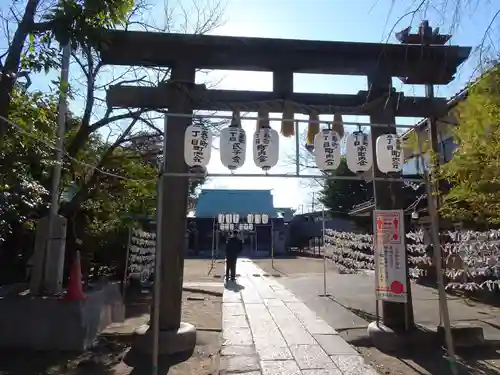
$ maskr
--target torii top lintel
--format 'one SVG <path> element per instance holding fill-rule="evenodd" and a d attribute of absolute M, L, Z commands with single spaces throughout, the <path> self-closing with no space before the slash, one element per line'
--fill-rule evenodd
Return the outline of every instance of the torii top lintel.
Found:
<path fill-rule="evenodd" d="M 396 44 L 314 41 L 302 40 L 238 37 L 113 30 L 105 30 L 103 34 L 103 42 L 99 48 L 103 64 L 119 65 L 169 67 L 188 62 L 198 69 L 265 71 L 292 71 L 298 73 L 353 75 L 371 75 L 382 70 L 393 77 L 410 77 L 409 83 L 423 83 L 446 84 L 452 80 L 458 66 L 468 58 L 471 48 L 467 47 L 433 45 L 429 46 Z"/>

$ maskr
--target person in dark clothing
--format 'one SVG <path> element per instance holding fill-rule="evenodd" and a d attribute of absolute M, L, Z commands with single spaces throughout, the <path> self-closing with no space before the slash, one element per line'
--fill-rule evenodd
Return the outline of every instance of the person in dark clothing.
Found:
<path fill-rule="evenodd" d="M 238 237 L 238 233 L 234 230 L 228 238 L 226 245 L 226 280 L 231 279 L 233 282 L 236 278 L 236 268 L 237 258 L 242 249 L 242 243 Z"/>

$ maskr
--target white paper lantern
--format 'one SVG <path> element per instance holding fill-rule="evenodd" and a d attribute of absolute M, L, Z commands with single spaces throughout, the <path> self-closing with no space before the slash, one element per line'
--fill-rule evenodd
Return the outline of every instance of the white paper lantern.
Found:
<path fill-rule="evenodd" d="M 243 228 L 243 230 L 248 230 L 248 224 L 244 223 L 246 224 L 242 224 Z"/>
<path fill-rule="evenodd" d="M 185 134 L 184 155 L 186 164 L 191 167 L 198 166 L 207 166 L 210 160 L 212 145 L 212 134 L 211 130 L 201 125 L 195 124 L 197 125 L 191 125 L 186 128 Z"/>
<path fill-rule="evenodd" d="M 234 229 L 234 224 L 232 223 L 230 225 L 229 223 L 229 228 L 232 232 Z"/>
<path fill-rule="evenodd" d="M 219 150 L 221 163 L 230 170 L 236 170 L 244 165 L 246 157 L 246 150 L 247 146 L 246 133 L 241 127 L 229 127 L 224 129 L 220 133 L 220 143 Z"/>
<path fill-rule="evenodd" d="M 383 173 L 399 172 L 402 170 L 404 162 L 404 155 L 400 138 L 394 134 L 385 134 L 378 137 L 376 141 L 376 159 L 379 170 Z"/>
<path fill-rule="evenodd" d="M 261 215 L 259 214 L 255 214 L 254 216 L 254 220 L 255 224 L 260 224 L 261 222 Z"/>
<path fill-rule="evenodd" d="M 240 220 L 239 215 L 240 214 L 234 214 L 233 213 L 232 218 L 233 223 L 239 223 Z"/>
<path fill-rule="evenodd" d="M 220 231 L 224 231 L 225 227 L 226 226 L 222 223 L 220 223 L 219 226 Z"/>
<path fill-rule="evenodd" d="M 231 214 L 227 214 L 226 213 L 225 218 L 226 223 L 232 223 L 232 216 Z"/>
<path fill-rule="evenodd" d="M 248 214 L 247 217 L 247 221 L 249 224 L 253 223 L 253 216 L 252 214 Z"/>
<path fill-rule="evenodd" d="M 248 229 L 249 231 L 253 231 L 253 224 L 248 224 Z"/>
<path fill-rule="evenodd" d="M 320 170 L 327 171 L 336 170 L 340 164 L 341 153 L 340 152 L 340 137 L 338 133 L 329 129 L 324 129 L 317 134 L 316 135 L 314 141 L 314 154 L 317 166 Z"/>
<path fill-rule="evenodd" d="M 224 223 L 224 214 L 218 214 L 218 223 L 220 224 Z"/>
<path fill-rule="evenodd" d="M 279 135 L 277 131 L 271 128 L 262 128 L 254 133 L 253 156 L 255 165 L 265 171 L 267 171 L 277 165 L 279 158 Z"/>
<path fill-rule="evenodd" d="M 363 172 L 370 170 L 373 164 L 373 158 L 371 136 L 362 132 L 356 132 L 349 135 L 346 139 L 346 160 L 348 168 L 354 173 Z"/>
<path fill-rule="evenodd" d="M 262 214 L 261 218 L 262 224 L 268 224 L 269 220 L 269 216 L 266 214 Z"/>
<path fill-rule="evenodd" d="M 229 224 L 227 223 L 225 224 L 224 225 L 224 230 L 227 230 L 225 231 L 229 230 Z"/>

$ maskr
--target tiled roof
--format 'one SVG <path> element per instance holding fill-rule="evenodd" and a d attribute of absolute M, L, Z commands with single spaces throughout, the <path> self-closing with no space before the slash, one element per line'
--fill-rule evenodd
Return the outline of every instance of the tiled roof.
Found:
<path fill-rule="evenodd" d="M 195 212 L 195 217 L 214 218 L 220 213 L 237 213 L 241 216 L 246 216 L 250 213 L 266 214 L 271 218 L 277 218 L 277 213 L 273 203 L 273 197 L 270 190 L 241 190 L 219 189 L 203 189 L 198 197 Z"/>

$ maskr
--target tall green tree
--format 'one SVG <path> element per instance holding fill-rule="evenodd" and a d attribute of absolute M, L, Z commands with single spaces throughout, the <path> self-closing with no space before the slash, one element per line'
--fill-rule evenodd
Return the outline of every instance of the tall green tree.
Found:
<path fill-rule="evenodd" d="M 333 216 L 348 216 L 349 213 L 355 205 L 366 202 L 373 198 L 373 190 L 371 182 L 366 182 L 363 180 L 328 180 L 324 187 L 320 192 L 320 200 L 330 211 Z M 346 159 L 343 157 L 338 168 L 332 175 L 352 177 L 357 175 L 348 169 Z"/>
<path fill-rule="evenodd" d="M 69 220 L 67 244 L 70 250 L 79 249 L 86 259 L 101 259 L 101 263 L 111 263 L 122 256 L 121 247 L 123 240 L 120 236 L 128 224 L 123 218 L 132 215 L 154 215 L 155 210 L 157 169 L 143 160 L 143 155 L 139 151 L 109 143 L 99 133 L 95 133 L 74 162 L 65 161 L 62 187 L 69 197 L 63 197 L 62 207 L 78 203 Z M 0 172 L 3 178 L 0 188 L 0 265 L 7 267 L 0 270 L 1 279 L 17 269 L 18 261 L 26 261 L 25 255 L 33 248 L 34 230 L 38 219 L 45 213 L 49 203 L 50 172 L 53 165 L 52 153 L 57 115 L 57 97 L 39 92 L 25 93 L 15 90 L 12 96 L 10 117 L 17 126 L 6 135 L 1 152 Z M 73 129 L 77 129 L 80 119 L 70 113 L 68 117 L 69 129 L 66 142 L 71 139 Z M 110 153 L 102 162 L 100 154 Z"/>
<path fill-rule="evenodd" d="M 17 19 L 17 25 L 11 39 L 7 41 L 9 46 L 0 65 L 0 116 L 8 119 L 12 93 L 17 78 L 23 68 L 32 71 L 48 70 L 58 66 L 58 43 L 70 43 L 74 50 L 97 41 L 99 37 L 93 30 L 100 27 L 115 27 L 126 22 L 128 16 L 134 5 L 134 0 L 90 0 L 86 1 L 66 0 L 60 0 L 51 4 L 42 4 L 42 0 L 27 0 L 24 4 L 24 10 L 19 11 L 20 15 Z M 11 8 L 11 12 L 18 10 L 23 2 L 13 1 Z M 0 137 L 4 134 L 7 127 L 3 120 L 0 124 Z"/>
<path fill-rule="evenodd" d="M 441 210 L 444 216 L 456 220 L 470 220 L 485 223 L 500 224 L 500 71 L 499 67 L 494 67 L 469 89 L 468 98 L 457 107 L 458 119 L 458 125 L 453 132 L 453 138 L 458 147 L 451 161 L 441 166 L 439 176 L 451 184 L 451 189 L 443 198 L 443 202 Z"/>
<path fill-rule="evenodd" d="M 53 145 L 55 135 L 58 82 L 53 82 L 53 96 L 21 90 L 18 72 L 45 74 L 60 65 L 59 42 L 72 41 L 72 63 L 70 75 L 70 99 L 80 99 L 67 116 L 65 146 L 66 154 L 62 178 L 63 200 L 59 213 L 68 218 L 68 237 L 66 242 L 68 251 L 79 249 L 85 255 L 122 252 L 117 239 L 128 224 L 124 218 L 136 213 L 151 216 L 155 211 L 157 167 L 151 163 L 149 146 L 145 143 L 142 151 L 129 147 L 136 134 L 143 133 L 154 139 L 162 136 L 163 113 L 141 109 L 123 110 L 103 106 L 104 91 L 112 84 L 133 84 L 153 86 L 168 79 L 170 72 L 168 68 L 117 68 L 104 66 L 93 44 L 101 35 L 94 33 L 95 29 L 140 27 L 157 31 L 205 33 L 211 31 L 221 23 L 223 11 L 221 3 L 208 1 L 205 5 L 193 0 L 193 7 L 187 9 L 183 3 L 183 19 L 176 18 L 174 10 L 166 6 L 164 26 L 146 24 L 148 5 L 146 0 L 110 0 L 102 1 L 50 0 L 41 5 L 43 0 L 12 0 L 8 13 L 13 15 L 6 32 L 8 49 L 0 57 L 0 72 L 5 75 L 12 71 L 10 83 L 0 82 L 0 114 L 38 136 L 21 139 L 17 127 L 9 125 L 9 130 L 2 139 L 8 144 L 1 148 L 0 168 L 5 171 L 0 177 L 4 194 L 0 214 L 0 235 L 9 245 L 0 243 L 0 253 L 16 254 L 15 248 L 32 248 L 34 223 L 47 210 L 53 152 L 50 147 L 43 147 L 42 139 Z M 27 186 L 36 190 L 31 193 L 17 188 L 20 184 L 15 178 L 28 178 L 35 183 Z M 28 150 L 34 162 L 28 165 L 19 151 L 30 145 L 33 149 Z M 41 134 L 35 124 L 45 122 L 46 133 Z M 195 194 L 200 182 L 194 180 L 189 191 Z M 9 174 L 12 165 L 17 167 L 18 174 Z M 35 93 L 39 97 L 33 106 L 22 101 L 33 102 Z M 0 264 L 12 264 L 1 260 Z"/>

